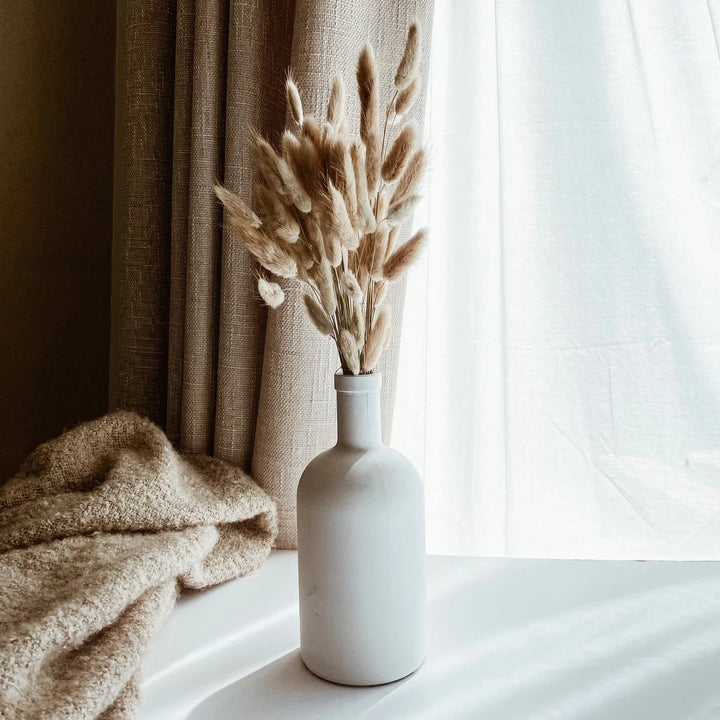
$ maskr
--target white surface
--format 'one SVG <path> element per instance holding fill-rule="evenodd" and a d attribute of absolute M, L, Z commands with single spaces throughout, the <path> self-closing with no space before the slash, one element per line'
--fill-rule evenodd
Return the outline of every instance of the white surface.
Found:
<path fill-rule="evenodd" d="M 303 471 L 297 490 L 297 536 L 300 607 L 301 656 L 306 666 L 322 678 L 350 685 L 367 686 L 390 682 L 406 676 L 417 669 L 425 656 L 425 555 L 423 487 L 418 473 L 405 457 L 381 443 L 380 375 L 347 376 L 336 374 L 338 444 L 314 458 Z"/>
<path fill-rule="evenodd" d="M 257 573 L 208 591 L 184 596 L 151 651 L 145 670 L 142 719 L 245 720 L 340 720 L 360 718 L 392 719 L 593 720 L 714 720 L 720 716 L 720 563 L 635 563 L 627 562 L 429 558 L 429 644 L 427 661 L 412 677 L 389 685 L 366 688 L 339 686 L 320 680 L 304 668 L 298 653 L 296 553 L 276 551 Z"/>
<path fill-rule="evenodd" d="M 455 0 L 436 3 L 428 126 L 431 159 L 428 195 L 430 238 L 425 265 L 411 271 L 406 302 L 392 444 L 416 463 L 425 481 L 429 551 L 446 554 L 622 558 L 720 558 L 720 118 L 720 0 Z"/>

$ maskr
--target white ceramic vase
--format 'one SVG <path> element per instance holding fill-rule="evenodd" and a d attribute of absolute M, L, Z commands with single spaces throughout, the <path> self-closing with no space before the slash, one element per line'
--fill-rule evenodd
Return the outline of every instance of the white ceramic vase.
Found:
<path fill-rule="evenodd" d="M 315 674 L 330 681 L 351 685 L 376 685 L 398 680 L 417 670 L 424 658 L 425 630 L 425 566 L 423 485 L 416 470 L 406 458 L 381 442 L 380 403 L 381 376 L 377 374 L 357 376 L 336 374 L 338 444 L 313 459 L 304 471 L 297 490 L 297 513 L 301 654 L 305 665 Z"/>

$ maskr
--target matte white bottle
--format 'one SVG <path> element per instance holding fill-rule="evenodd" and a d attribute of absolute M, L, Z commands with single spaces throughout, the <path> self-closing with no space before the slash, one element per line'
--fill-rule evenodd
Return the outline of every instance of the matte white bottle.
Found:
<path fill-rule="evenodd" d="M 417 670 L 424 658 L 425 632 L 425 568 L 423 487 L 419 475 L 410 462 L 399 453 L 382 444 L 380 424 L 380 374 L 357 376 L 336 374 L 338 443 L 311 461 L 300 479 L 297 495 L 298 549 L 301 655 L 306 666 L 316 675 L 334 682 L 352 685 L 375 685 L 397 680 Z"/>

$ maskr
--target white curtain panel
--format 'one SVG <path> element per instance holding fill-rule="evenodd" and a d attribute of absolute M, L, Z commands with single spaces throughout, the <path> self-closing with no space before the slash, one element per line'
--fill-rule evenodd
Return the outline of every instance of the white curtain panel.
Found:
<path fill-rule="evenodd" d="M 436 553 L 593 558 L 720 559 L 720 52 L 720 2 L 716 0 L 459 0 L 436 3 L 428 123 L 432 160 L 425 212 L 432 232 L 426 260 L 411 272 L 405 309 L 399 385 L 392 443 L 418 464 L 426 485 L 428 551 Z"/>

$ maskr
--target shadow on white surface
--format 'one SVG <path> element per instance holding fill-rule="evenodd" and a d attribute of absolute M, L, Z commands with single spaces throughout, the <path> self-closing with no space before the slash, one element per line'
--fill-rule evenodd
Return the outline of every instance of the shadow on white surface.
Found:
<path fill-rule="evenodd" d="M 364 688 L 335 685 L 316 677 L 305 668 L 299 655 L 294 556 L 289 554 L 273 556 L 262 572 L 181 603 L 156 649 L 146 684 L 143 720 L 276 720 L 406 720 L 682 720 L 720 720 L 720 563 L 560 561 L 428 558 L 429 630 L 426 662 L 415 674 L 393 684 Z"/>
<path fill-rule="evenodd" d="M 187 720 L 224 720 L 235 717 L 241 717 L 245 720 L 283 720 L 289 717 L 305 717 L 319 720 L 366 717 L 379 702 L 402 687 L 411 678 L 406 678 L 389 684 L 370 687 L 353 687 L 334 684 L 316 677 L 303 664 L 299 650 L 295 650 L 263 668 L 227 686 L 202 702 L 187 716 Z"/>

